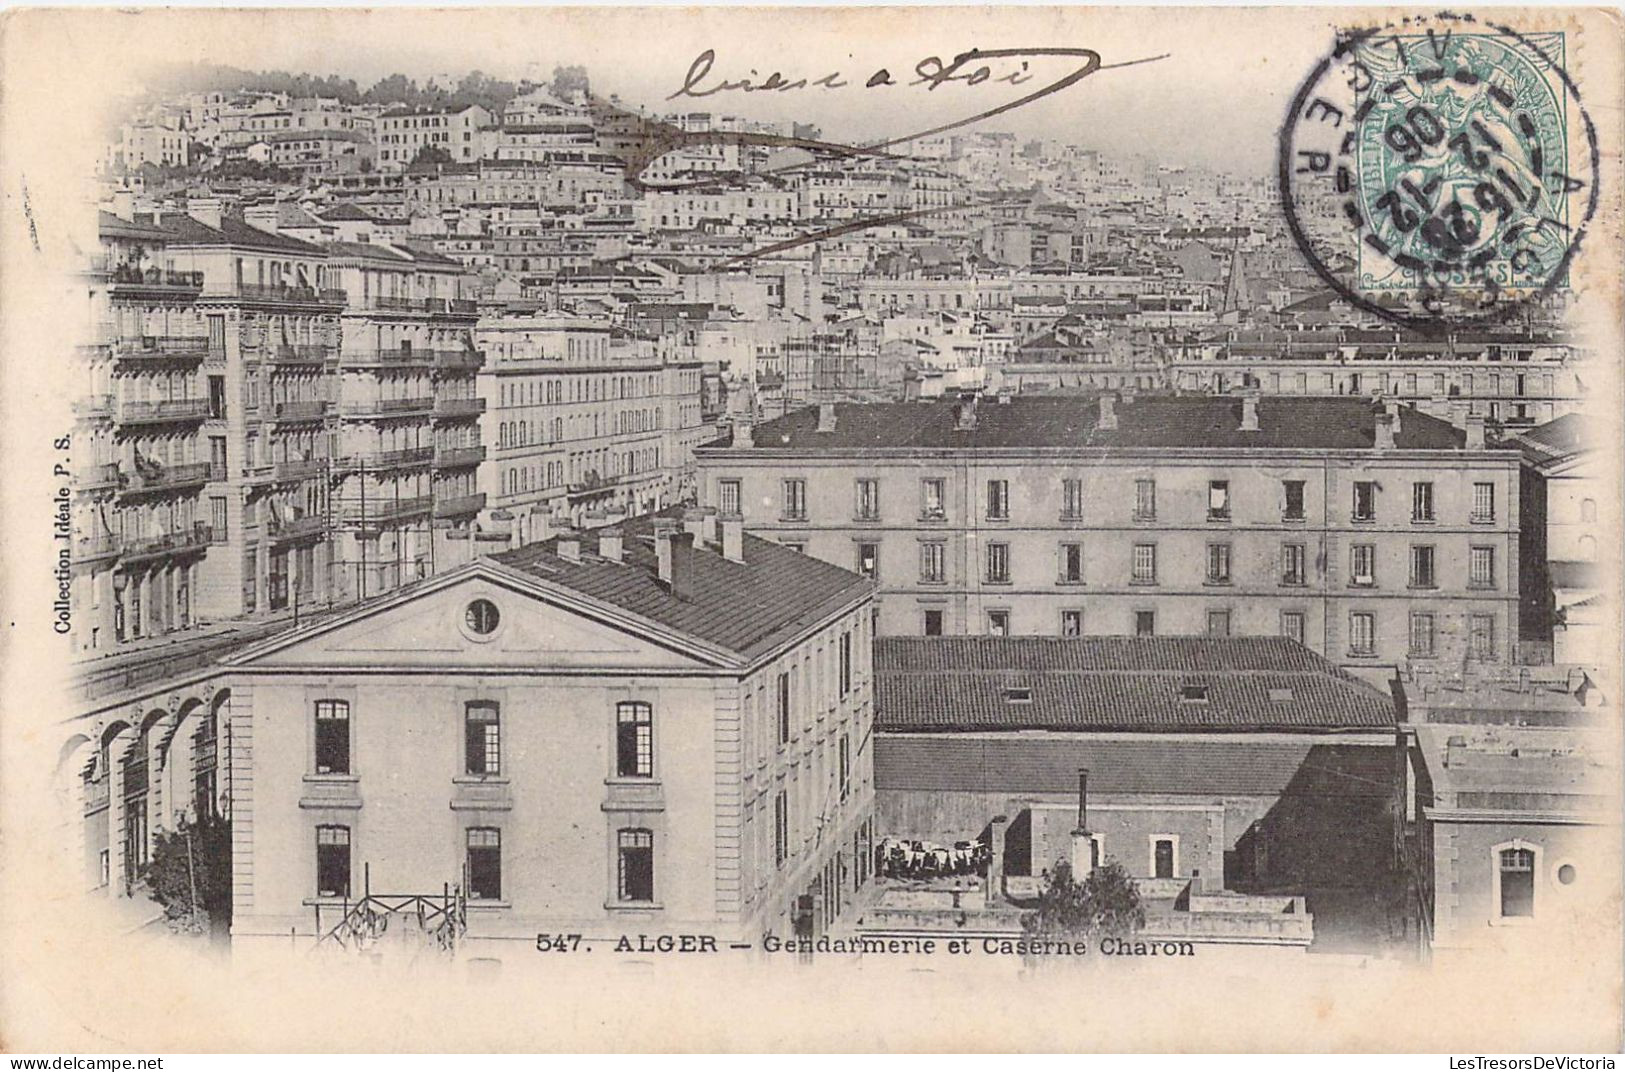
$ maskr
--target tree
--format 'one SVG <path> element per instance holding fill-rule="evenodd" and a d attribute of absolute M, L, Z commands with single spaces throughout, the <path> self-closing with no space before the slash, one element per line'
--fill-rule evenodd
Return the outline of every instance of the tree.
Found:
<path fill-rule="evenodd" d="M 1116 860 L 1108 860 L 1079 883 L 1074 880 L 1070 863 L 1061 861 L 1045 874 L 1045 884 L 1037 908 L 1023 916 L 1023 931 L 1029 937 L 1070 937 L 1119 936 L 1139 931 L 1145 924 L 1145 914 L 1137 884 Z"/>
<path fill-rule="evenodd" d="M 202 931 L 212 923 L 229 924 L 231 911 L 231 826 L 229 820 L 215 815 L 193 821 L 182 819 L 175 830 L 156 833 L 146 879 L 154 897 L 165 908 L 167 916 L 180 928 Z"/>
<path fill-rule="evenodd" d="M 561 100 L 573 101 L 580 97 L 585 98 L 589 92 L 589 82 L 586 68 L 578 65 L 555 66 L 551 86 L 552 93 Z"/>
<path fill-rule="evenodd" d="M 424 164 L 448 164 L 454 162 L 452 155 L 445 149 L 439 146 L 426 144 L 420 147 L 411 161 L 411 165 Z"/>

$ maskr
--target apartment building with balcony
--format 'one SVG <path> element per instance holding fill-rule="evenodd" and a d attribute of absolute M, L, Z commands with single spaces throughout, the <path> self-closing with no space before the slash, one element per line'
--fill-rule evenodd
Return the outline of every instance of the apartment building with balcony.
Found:
<path fill-rule="evenodd" d="M 480 489 L 486 494 L 487 519 L 526 540 L 543 519 L 561 519 L 579 525 L 594 511 L 619 509 L 630 515 L 648 513 L 683 500 L 692 488 L 692 450 L 703 436 L 700 408 L 700 362 L 603 322 L 555 315 L 503 315 L 480 321 L 476 345 L 488 357 L 479 374 L 479 395 L 490 402 L 481 419 L 488 454 L 480 470 Z"/>
<path fill-rule="evenodd" d="M 803 410 L 731 435 L 698 451 L 703 504 L 742 514 L 753 531 L 875 579 L 881 634 L 1289 636 L 1343 666 L 1505 664 L 1517 655 L 1520 542 L 1519 453 L 1485 443 L 1482 418 L 1471 418 L 1465 431 L 1406 407 L 1355 399 L 1159 396 L 1125 401 L 1110 394 L 1093 397 L 1001 397 L 997 402 L 838 404 Z"/>
<path fill-rule="evenodd" d="M 218 201 L 195 199 L 185 215 L 162 213 L 157 225 L 174 235 L 168 246 L 178 269 L 199 274 L 203 285 L 196 304 L 207 334 L 201 435 L 207 444 L 210 481 L 206 489 L 210 551 L 203 559 L 196 601 L 200 614 L 212 620 L 283 613 L 332 602 L 338 594 L 332 582 L 327 517 L 330 507 L 325 469 L 334 430 L 341 314 L 346 301 L 321 246 L 251 225 L 221 211 Z"/>
<path fill-rule="evenodd" d="M 172 232 L 102 212 L 98 219 L 99 248 L 86 270 L 90 297 L 88 342 L 79 348 L 76 364 L 81 395 L 76 405 L 75 456 L 85 460 L 75 472 L 74 536 L 70 553 L 76 615 L 75 646 L 82 652 L 102 651 L 127 641 L 189 628 L 196 619 L 200 564 L 214 537 L 204 489 L 216 478 L 202 429 L 210 413 L 203 374 L 210 347 L 207 324 L 197 305 L 203 282 L 197 272 L 177 269 L 169 248 Z"/>
<path fill-rule="evenodd" d="M 815 930 L 841 914 L 869 875 L 872 801 L 870 585 L 846 571 L 795 553 L 696 512 L 693 518 L 644 517 L 583 537 L 570 533 L 483 559 L 232 656 L 222 670 L 234 684 L 223 730 L 233 741 L 229 791 L 234 824 L 233 952 L 237 957 L 342 935 L 346 913 L 366 897 L 376 912 L 455 901 L 466 906 L 456 940 L 460 956 L 534 958 L 537 933 L 713 934 L 720 942 L 793 932 L 798 911 Z"/>
<path fill-rule="evenodd" d="M 436 531 L 467 527 L 481 507 L 474 476 L 480 459 L 478 417 L 484 406 L 473 390 L 480 360 L 471 340 L 477 307 L 462 289 L 462 266 L 438 254 L 380 242 L 334 242 L 324 245 L 335 277 L 351 297 L 341 321 L 344 344 L 338 359 L 338 425 L 331 476 L 337 590 L 345 598 L 365 598 L 445 568 L 440 552 L 452 553 Z"/>

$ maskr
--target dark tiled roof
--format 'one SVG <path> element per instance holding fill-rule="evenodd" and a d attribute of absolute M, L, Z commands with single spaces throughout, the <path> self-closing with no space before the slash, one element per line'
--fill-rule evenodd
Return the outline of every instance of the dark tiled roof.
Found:
<path fill-rule="evenodd" d="M 366 259 L 398 263 L 409 263 L 410 258 L 385 247 L 371 243 L 335 241 L 324 243 L 324 247 L 331 257 L 342 259 Z"/>
<path fill-rule="evenodd" d="M 1599 444 L 1598 429 L 1581 414 L 1567 414 L 1518 434 L 1510 439 L 1509 444 L 1521 449 L 1530 462 L 1537 465 L 1547 465 L 1562 461 Z"/>
<path fill-rule="evenodd" d="M 342 202 L 327 209 L 321 213 L 321 218 L 329 222 L 346 221 L 369 222 L 380 222 L 377 217 L 360 207 L 348 202 Z"/>
<path fill-rule="evenodd" d="M 105 238 L 119 238 L 151 242 L 166 242 L 174 239 L 174 234 L 160 227 L 125 220 L 109 212 L 99 210 L 98 221 L 99 234 Z"/>
<path fill-rule="evenodd" d="M 1074 737 L 1068 738 L 902 737 L 879 732 L 875 737 L 874 776 L 877 791 L 947 791 L 998 793 L 1076 793 L 1078 768 L 1089 769 L 1089 794 L 1157 793 L 1174 795 L 1275 796 L 1295 782 L 1330 771 L 1338 794 L 1387 798 L 1392 769 L 1392 748 L 1299 741 L 1227 739 L 1173 740 Z"/>
<path fill-rule="evenodd" d="M 172 242 L 185 245 L 228 246 L 318 256 L 324 254 L 321 247 L 287 236 L 261 230 L 231 216 L 222 216 L 220 228 L 210 227 L 190 217 L 176 215 L 172 217 L 166 216 L 164 222 L 165 229 L 173 232 Z"/>
<path fill-rule="evenodd" d="M 818 408 L 809 407 L 755 427 L 755 448 L 817 453 L 823 450 L 1066 448 L 1266 448 L 1319 450 L 1372 449 L 1376 417 L 1381 407 L 1364 398 L 1263 397 L 1258 403 L 1259 431 L 1240 432 L 1243 403 L 1238 397 L 1144 396 L 1116 403 L 1117 430 L 1098 429 L 1099 402 L 1093 397 L 1014 397 L 1009 403 L 980 402 L 974 430 L 958 431 L 956 403 L 836 403 L 836 431 L 818 432 Z M 1455 450 L 1464 447 L 1464 433 L 1445 421 L 1405 407 L 1395 442 L 1400 449 Z"/>
<path fill-rule="evenodd" d="M 612 562 L 596 556 L 596 535 L 583 535 L 579 563 L 566 562 L 557 555 L 557 538 L 528 545 L 494 556 L 497 561 L 610 604 L 732 652 L 748 661 L 769 652 L 872 589 L 870 582 L 859 575 L 747 533 L 743 540 L 743 563 L 725 559 L 715 547 L 695 547 L 689 559 L 694 581 L 692 598 L 678 599 L 659 578 L 653 539 L 654 516 L 677 517 L 678 510 L 627 520 L 619 526 L 624 535 L 623 562 Z"/>
<path fill-rule="evenodd" d="M 1395 719 L 1390 698 L 1347 675 L 1319 655 L 1284 638 L 1110 637 L 1081 638 L 885 637 L 875 640 L 877 728 L 894 731 L 1018 730 L 1225 731 L 1311 731 L 1391 728 Z M 1186 687 L 1205 689 L 1201 702 L 1182 698 Z"/>

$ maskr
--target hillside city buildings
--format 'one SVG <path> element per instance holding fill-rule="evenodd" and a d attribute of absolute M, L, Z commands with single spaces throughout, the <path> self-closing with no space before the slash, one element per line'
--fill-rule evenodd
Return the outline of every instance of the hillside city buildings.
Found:
<path fill-rule="evenodd" d="M 155 847 L 185 824 L 230 821 L 233 940 L 253 948 L 377 948 L 376 918 L 405 921 L 457 955 L 512 959 L 541 931 L 703 933 L 749 945 L 771 935 L 1017 934 L 1049 870 L 1120 863 L 1148 900 L 1156 939 L 1264 956 L 1348 952 L 1407 957 L 1502 948 L 1532 919 L 1562 927 L 1607 872 L 1596 787 L 1617 767 L 1593 743 L 1619 686 L 1605 631 L 1619 604 L 1608 565 L 1621 519 L 1598 448 L 1619 433 L 1586 409 L 1599 359 L 1567 334 L 1562 293 L 1498 324 L 1420 336 L 1344 303 L 1302 262 L 1284 231 L 1271 181 L 976 128 L 917 140 L 906 157 L 821 156 L 733 135 L 819 133 L 700 111 L 660 116 L 563 86 L 524 85 L 502 99 L 350 102 L 229 87 L 138 103 L 105 157 L 94 242 L 82 257 L 88 315 L 74 361 L 76 458 L 71 558 L 75 709 L 63 724 L 55 786 L 66 818 L 58 855 L 80 891 L 143 925 L 161 917 L 148 877 Z"/>

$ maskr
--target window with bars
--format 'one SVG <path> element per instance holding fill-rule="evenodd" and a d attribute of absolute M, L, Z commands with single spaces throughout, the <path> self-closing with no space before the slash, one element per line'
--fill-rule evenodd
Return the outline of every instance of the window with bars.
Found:
<path fill-rule="evenodd" d="M 1432 657 L 1435 653 L 1435 621 L 1433 613 L 1415 612 L 1410 615 L 1409 654 L 1413 657 Z"/>
<path fill-rule="evenodd" d="M 1008 481 L 1001 479 L 992 479 L 987 481 L 987 520 L 1007 520 L 1009 516 L 1009 494 Z"/>
<path fill-rule="evenodd" d="M 321 825 L 316 828 L 317 878 L 317 894 L 322 897 L 346 897 L 350 896 L 351 851 L 350 828 L 340 825 Z"/>
<path fill-rule="evenodd" d="M 1494 588 L 1496 584 L 1495 548 L 1491 546 L 1475 546 L 1470 548 L 1469 588 L 1484 589 Z"/>
<path fill-rule="evenodd" d="M 1155 481 L 1151 479 L 1136 479 L 1135 484 L 1134 519 L 1140 521 L 1150 521 L 1156 519 L 1156 488 Z"/>
<path fill-rule="evenodd" d="M 879 480 L 872 478 L 858 478 L 855 483 L 855 516 L 856 520 L 872 521 L 880 519 Z"/>
<path fill-rule="evenodd" d="M 1413 522 L 1431 522 L 1435 520 L 1434 507 L 1434 486 L 1432 482 L 1414 482 L 1413 487 L 1412 518 Z"/>
<path fill-rule="evenodd" d="M 625 701 L 617 704 L 617 777 L 648 778 L 653 777 L 652 708 L 649 703 L 638 701 Z"/>
<path fill-rule="evenodd" d="M 789 844 L 789 826 L 788 799 L 786 791 L 780 790 L 774 797 L 774 858 L 776 867 L 782 867 L 787 859 Z"/>
<path fill-rule="evenodd" d="M 1482 661 L 1494 659 L 1496 654 L 1496 640 L 1495 617 L 1491 615 L 1471 615 L 1469 623 L 1469 649 L 1471 658 Z"/>
<path fill-rule="evenodd" d="M 805 480 L 801 478 L 787 478 L 782 481 L 782 510 L 781 519 L 793 521 L 806 519 L 806 491 Z"/>
<path fill-rule="evenodd" d="M 1068 542 L 1059 545 L 1059 582 L 1065 584 L 1082 584 L 1084 580 L 1083 551 L 1082 543 Z"/>
<path fill-rule="evenodd" d="M 1231 545 L 1227 543 L 1215 543 L 1207 545 L 1207 584 L 1231 584 Z"/>
<path fill-rule="evenodd" d="M 1083 516 L 1083 480 L 1076 478 L 1064 478 L 1062 482 L 1062 496 L 1061 519 L 1072 521 L 1081 520 Z"/>
<path fill-rule="evenodd" d="M 315 768 L 317 774 L 350 774 L 351 770 L 350 706 L 347 701 L 327 699 L 315 702 Z"/>
<path fill-rule="evenodd" d="M 1301 543 L 1287 543 L 1282 545 L 1281 566 L 1281 584 L 1287 586 L 1301 586 L 1306 584 L 1306 546 Z"/>
<path fill-rule="evenodd" d="M 1375 586 L 1375 546 L 1371 544 L 1353 544 L 1351 548 L 1350 577 L 1352 584 L 1359 586 Z"/>
<path fill-rule="evenodd" d="M 1367 522 L 1375 520 L 1375 506 L 1376 486 L 1375 482 L 1369 481 L 1354 482 L 1353 489 L 1352 520 L 1359 522 Z"/>
<path fill-rule="evenodd" d="M 465 774 L 493 776 L 500 774 L 500 718 L 499 705 L 491 701 L 473 701 L 465 704 Z"/>
<path fill-rule="evenodd" d="M 738 514 L 741 510 L 741 481 L 737 479 L 721 479 L 718 483 L 718 492 L 719 508 L 722 513 L 729 514 Z"/>
<path fill-rule="evenodd" d="M 1367 612 L 1352 612 L 1349 619 L 1350 631 L 1349 649 L 1351 654 L 1360 655 L 1374 654 L 1375 635 L 1374 614 Z"/>
<path fill-rule="evenodd" d="M 1156 545 L 1148 543 L 1134 544 L 1132 563 L 1131 583 L 1142 584 L 1156 584 Z"/>
<path fill-rule="evenodd" d="M 924 583 L 943 583 L 945 579 L 945 544 L 941 542 L 925 542 L 920 545 L 920 581 Z"/>
<path fill-rule="evenodd" d="M 1499 851 L 1498 865 L 1500 893 L 1499 913 L 1502 918 L 1528 918 L 1534 915 L 1534 902 L 1535 854 L 1532 849 L 1512 848 Z"/>
<path fill-rule="evenodd" d="M 1479 523 L 1492 522 L 1495 518 L 1495 484 L 1487 482 L 1474 482 L 1473 487 L 1473 495 L 1470 521 Z"/>
<path fill-rule="evenodd" d="M 1305 482 L 1301 480 L 1285 480 L 1282 485 L 1283 491 L 1282 515 L 1284 520 L 1293 521 L 1305 520 L 1305 503 L 1304 494 Z"/>
<path fill-rule="evenodd" d="M 1431 545 L 1414 545 L 1411 549 L 1411 567 L 1410 586 L 1416 588 L 1432 588 L 1436 586 L 1435 562 L 1435 548 Z"/>
<path fill-rule="evenodd" d="M 466 854 L 468 897 L 477 900 L 501 900 L 502 893 L 501 870 L 501 831 L 493 827 L 471 827 L 466 832 Z"/>
<path fill-rule="evenodd" d="M 945 480 L 941 478 L 926 478 L 921 481 L 921 518 L 925 520 L 942 520 L 946 518 L 945 497 Z"/>
<path fill-rule="evenodd" d="M 1282 611 L 1280 617 L 1280 631 L 1282 636 L 1300 644 L 1304 643 L 1305 637 L 1305 617 L 1302 611 Z"/>
<path fill-rule="evenodd" d="M 627 828 L 617 832 L 617 899 L 622 902 L 635 903 L 649 903 L 654 901 L 654 859 L 653 854 L 654 836 L 651 830 L 644 828 Z"/>
<path fill-rule="evenodd" d="M 1002 542 L 992 542 L 987 545 L 986 556 L 986 582 L 996 584 L 1010 583 L 1010 545 Z"/>
<path fill-rule="evenodd" d="M 1209 482 L 1207 518 L 1211 521 L 1218 521 L 1229 520 L 1231 516 L 1231 503 L 1229 481 L 1214 480 Z"/>

